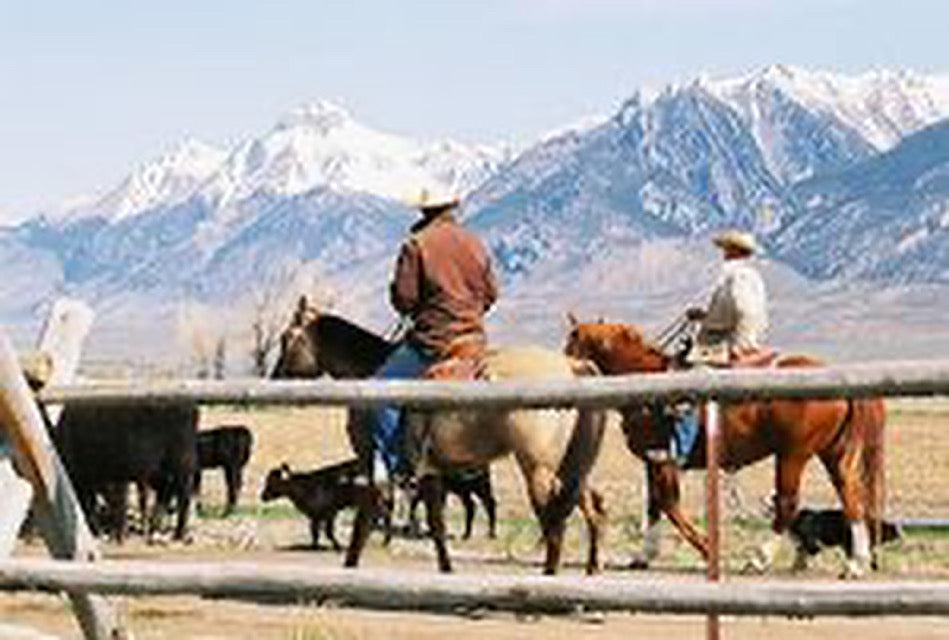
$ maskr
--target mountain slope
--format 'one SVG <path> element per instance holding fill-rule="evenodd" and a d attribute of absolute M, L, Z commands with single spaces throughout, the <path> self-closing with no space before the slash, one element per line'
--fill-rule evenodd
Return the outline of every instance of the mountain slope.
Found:
<path fill-rule="evenodd" d="M 906 282 L 949 282 L 949 121 L 943 121 L 909 137 L 890 151 L 836 174 L 803 182 L 795 188 L 795 196 L 805 205 L 805 213 L 773 238 L 776 254 L 796 265 L 803 273 L 820 278 L 865 278 L 895 284 Z"/>

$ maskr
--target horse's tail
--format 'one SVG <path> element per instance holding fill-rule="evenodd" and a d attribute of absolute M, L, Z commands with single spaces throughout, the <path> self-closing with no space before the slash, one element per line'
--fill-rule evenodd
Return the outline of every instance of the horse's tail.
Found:
<path fill-rule="evenodd" d="M 559 523 L 566 519 L 578 504 L 583 483 L 590 472 L 599 454 L 606 423 L 606 414 L 604 410 L 587 407 L 576 409 L 578 413 L 574 429 L 566 450 L 557 471 L 559 483 L 558 489 L 544 508 L 540 519 L 544 530 L 548 525 Z"/>
<path fill-rule="evenodd" d="M 599 455 L 606 424 L 606 411 L 598 408 L 582 407 L 577 410 L 577 419 L 565 452 L 557 471 L 557 477 L 560 481 L 559 489 L 547 505 L 542 522 L 558 523 L 567 518 L 578 503 L 583 482 L 589 474 Z M 596 375 L 596 370 L 583 371 L 575 368 L 576 375 Z"/>
<path fill-rule="evenodd" d="M 865 489 L 865 505 L 867 521 L 874 525 L 882 521 L 885 501 L 884 439 L 885 411 L 884 401 L 880 398 L 867 398 L 853 401 L 853 426 L 863 438 L 863 477 Z"/>

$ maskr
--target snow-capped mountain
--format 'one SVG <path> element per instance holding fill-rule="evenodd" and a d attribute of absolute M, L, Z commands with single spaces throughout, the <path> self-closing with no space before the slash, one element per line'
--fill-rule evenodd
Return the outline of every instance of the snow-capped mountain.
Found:
<path fill-rule="evenodd" d="M 903 137 L 949 116 L 949 75 L 925 76 L 905 70 L 882 69 L 851 76 L 823 71 L 813 71 L 786 65 L 774 65 L 741 77 L 716 81 L 702 80 L 711 92 L 741 113 L 747 122 L 767 121 L 769 117 L 769 100 L 772 93 L 779 93 L 814 114 L 831 116 L 840 123 L 858 134 L 878 151 L 887 150 L 899 142 Z"/>
<path fill-rule="evenodd" d="M 213 175 L 219 171 L 228 155 L 226 151 L 193 139 L 187 139 L 168 153 L 138 167 L 116 187 L 101 197 L 82 196 L 64 205 L 58 217 L 65 221 L 93 217 L 99 217 L 111 222 L 118 222 L 127 217 L 161 206 L 173 206 L 189 198 Z"/>
<path fill-rule="evenodd" d="M 0 232 L 0 269 L 17 280 L 0 279 L 0 312 L 24 315 L 58 291 L 80 296 L 117 315 L 132 310 L 146 318 L 152 305 L 170 319 L 184 299 L 227 308 L 285 264 L 312 263 L 339 293 L 341 309 L 382 327 L 387 321 L 384 287 L 395 251 L 415 215 L 400 202 L 426 186 L 441 186 L 466 194 L 463 221 L 487 238 L 506 283 L 500 316 L 511 318 L 515 333 L 529 325 L 551 331 L 550 300 L 579 302 L 595 309 L 603 299 L 632 301 L 607 307 L 657 321 L 708 276 L 717 257 L 704 238 L 718 228 L 736 226 L 753 230 L 770 249 L 773 286 L 796 300 L 822 280 L 827 301 L 837 296 L 834 278 L 872 279 L 874 290 L 949 282 L 947 125 L 931 123 L 949 114 L 944 80 L 897 72 L 878 72 L 850 78 L 773 66 L 746 77 L 673 85 L 648 97 L 637 93 L 610 115 L 550 134 L 512 158 L 509 150 L 447 142 L 420 142 L 369 129 L 333 103 L 318 102 L 290 111 L 271 128 L 225 152 L 191 141 L 155 162 L 142 165 L 107 195 L 73 208 L 64 217 L 38 218 Z M 930 292 L 892 299 L 939 300 Z M 808 316 L 797 314 L 796 328 L 808 323 Z"/>
<path fill-rule="evenodd" d="M 415 195 L 426 186 L 436 185 L 465 194 L 497 168 L 506 158 L 504 149 L 468 146 L 452 141 L 425 143 L 373 130 L 358 123 L 344 109 L 330 102 L 320 101 L 299 107 L 284 115 L 269 132 L 240 144 L 199 192 L 220 210 L 260 192 L 277 195 L 294 196 L 319 187 L 370 194 L 395 200 L 402 200 Z"/>
<path fill-rule="evenodd" d="M 794 187 L 795 195 L 806 209 L 802 215 L 772 239 L 776 253 L 809 276 L 823 279 L 840 277 L 869 279 L 890 284 L 909 282 L 949 282 L 949 119 L 909 136 L 890 151 L 855 165 L 839 173 L 806 181 Z"/>
<path fill-rule="evenodd" d="M 509 158 L 511 151 L 505 146 L 466 145 L 450 140 L 424 142 L 376 131 L 357 123 L 346 110 L 326 100 L 302 105 L 281 116 L 273 128 L 226 151 L 190 138 L 167 153 L 138 167 L 116 187 L 101 197 L 81 197 L 61 207 L 62 213 L 53 217 L 66 222 L 81 218 L 98 217 L 113 222 L 158 208 L 170 208 L 196 196 L 204 199 L 211 208 L 224 212 L 228 207 L 260 192 L 291 197 L 321 187 L 369 194 L 398 201 L 417 195 L 422 188 L 434 186 L 464 194 L 479 184 Z"/>
<path fill-rule="evenodd" d="M 760 149 L 737 113 L 696 83 L 682 88 L 670 88 L 649 102 L 636 95 L 605 123 L 587 131 L 572 132 L 540 144 L 526 152 L 472 195 L 469 223 L 487 235 L 502 267 L 511 275 L 522 276 L 543 262 L 558 261 L 576 266 L 612 244 L 642 243 L 665 237 L 690 236 L 728 225 L 766 231 L 779 225 L 793 210 L 785 195 L 786 187 L 769 171 Z"/>

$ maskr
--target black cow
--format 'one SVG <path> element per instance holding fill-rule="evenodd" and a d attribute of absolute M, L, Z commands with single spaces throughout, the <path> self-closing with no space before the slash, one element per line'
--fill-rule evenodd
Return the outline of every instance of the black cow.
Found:
<path fill-rule="evenodd" d="M 342 548 L 336 539 L 334 533 L 335 518 L 339 510 L 348 507 L 356 507 L 360 513 L 371 514 L 373 518 L 382 518 L 386 532 L 386 542 L 390 537 L 390 509 L 381 491 L 375 486 L 357 483 L 356 478 L 362 470 L 359 460 L 355 458 L 347 461 L 306 473 L 292 473 L 287 463 L 268 472 L 261 498 L 264 502 L 283 497 L 289 498 L 296 508 L 310 519 L 310 529 L 313 548 L 318 550 L 321 524 L 334 550 L 338 551 Z"/>
<path fill-rule="evenodd" d="M 808 557 L 815 555 L 823 548 L 839 546 L 852 558 L 852 533 L 849 523 L 840 509 L 831 509 L 817 510 L 801 508 L 788 529 L 797 546 L 797 558 L 794 566 L 802 569 L 806 567 Z M 900 539 L 901 535 L 900 526 L 884 520 L 877 526 L 869 526 L 871 546 Z M 875 554 L 872 560 L 872 569 L 877 569 Z"/>
<path fill-rule="evenodd" d="M 461 500 L 465 509 L 465 527 L 463 539 L 469 539 L 472 533 L 472 528 L 475 509 L 475 505 L 472 495 L 477 496 L 486 512 L 488 517 L 488 536 L 492 539 L 496 537 L 496 500 L 494 496 L 491 481 L 490 467 L 486 466 L 472 469 L 452 469 L 443 475 L 443 485 L 445 492 L 457 495 Z M 416 510 L 421 498 L 418 492 L 414 492 L 411 499 L 409 509 L 409 530 L 415 534 L 419 529 L 416 517 Z"/>
<path fill-rule="evenodd" d="M 197 453 L 198 469 L 194 475 L 194 493 L 200 509 L 201 472 L 205 469 L 223 468 L 227 491 L 227 501 L 224 512 L 225 517 L 234 511 L 242 484 L 242 476 L 243 468 L 249 460 L 253 443 L 253 437 L 249 429 L 241 425 L 227 425 L 202 431 L 197 433 Z"/>
<path fill-rule="evenodd" d="M 95 527 L 96 495 L 110 496 L 121 505 L 111 507 L 120 510 L 124 518 L 126 484 L 132 482 L 155 489 L 158 494 L 151 518 L 146 518 L 146 532 L 151 535 L 160 520 L 165 506 L 175 497 L 177 505 L 177 521 L 173 537 L 179 540 L 185 537 L 194 475 L 197 468 L 196 451 L 196 436 L 199 413 L 197 406 L 192 404 L 158 405 L 125 403 L 111 406 L 66 405 L 53 435 L 54 441 L 85 513 Z"/>

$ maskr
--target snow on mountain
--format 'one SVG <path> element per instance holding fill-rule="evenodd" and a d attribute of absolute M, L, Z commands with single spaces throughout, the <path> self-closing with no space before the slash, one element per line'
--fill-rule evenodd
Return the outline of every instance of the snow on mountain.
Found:
<path fill-rule="evenodd" d="M 635 96 L 604 124 L 586 131 L 574 131 L 540 144 L 526 152 L 472 195 L 467 221 L 489 238 L 498 260 L 509 276 L 523 277 L 532 270 L 559 264 L 575 270 L 591 257 L 615 244 L 628 245 L 655 241 L 659 238 L 700 234 L 724 226 L 740 226 L 764 231 L 777 226 L 790 211 L 783 197 L 785 188 L 769 171 L 755 141 L 735 111 L 696 84 L 685 88 L 670 88 L 650 102 Z"/>
<path fill-rule="evenodd" d="M 201 192 L 220 208 L 260 191 L 291 196 L 321 187 L 366 193 L 401 201 L 415 195 L 424 187 L 435 185 L 465 193 L 479 183 L 505 160 L 505 153 L 486 146 L 475 147 L 449 141 L 428 144 L 373 130 L 358 123 L 344 109 L 330 102 L 320 101 L 296 108 L 281 118 L 273 129 L 264 135 L 244 142 L 235 149 L 219 172 Z"/>
<path fill-rule="evenodd" d="M 949 282 L 949 119 L 910 136 L 890 151 L 853 166 L 839 173 L 813 179 L 795 186 L 795 197 L 806 209 L 796 220 L 773 238 L 776 254 L 795 265 L 802 273 L 819 278 L 861 278 L 894 285 L 910 282 Z"/>
<path fill-rule="evenodd" d="M 173 206 L 187 199 L 210 177 L 219 170 L 227 156 L 227 152 L 194 139 L 187 139 L 165 154 L 138 167 L 116 187 L 101 197 L 82 196 L 66 203 L 57 217 L 65 221 L 88 217 L 100 217 L 113 222 L 159 206 Z"/>
<path fill-rule="evenodd" d="M 822 71 L 813 71 L 785 65 L 774 65 L 741 77 L 703 82 L 711 92 L 740 112 L 749 123 L 768 119 L 768 97 L 776 91 L 814 114 L 829 115 L 862 137 L 879 151 L 891 148 L 905 136 L 949 116 L 949 76 L 926 76 L 903 70 L 874 70 L 858 75 L 848 75 Z"/>

